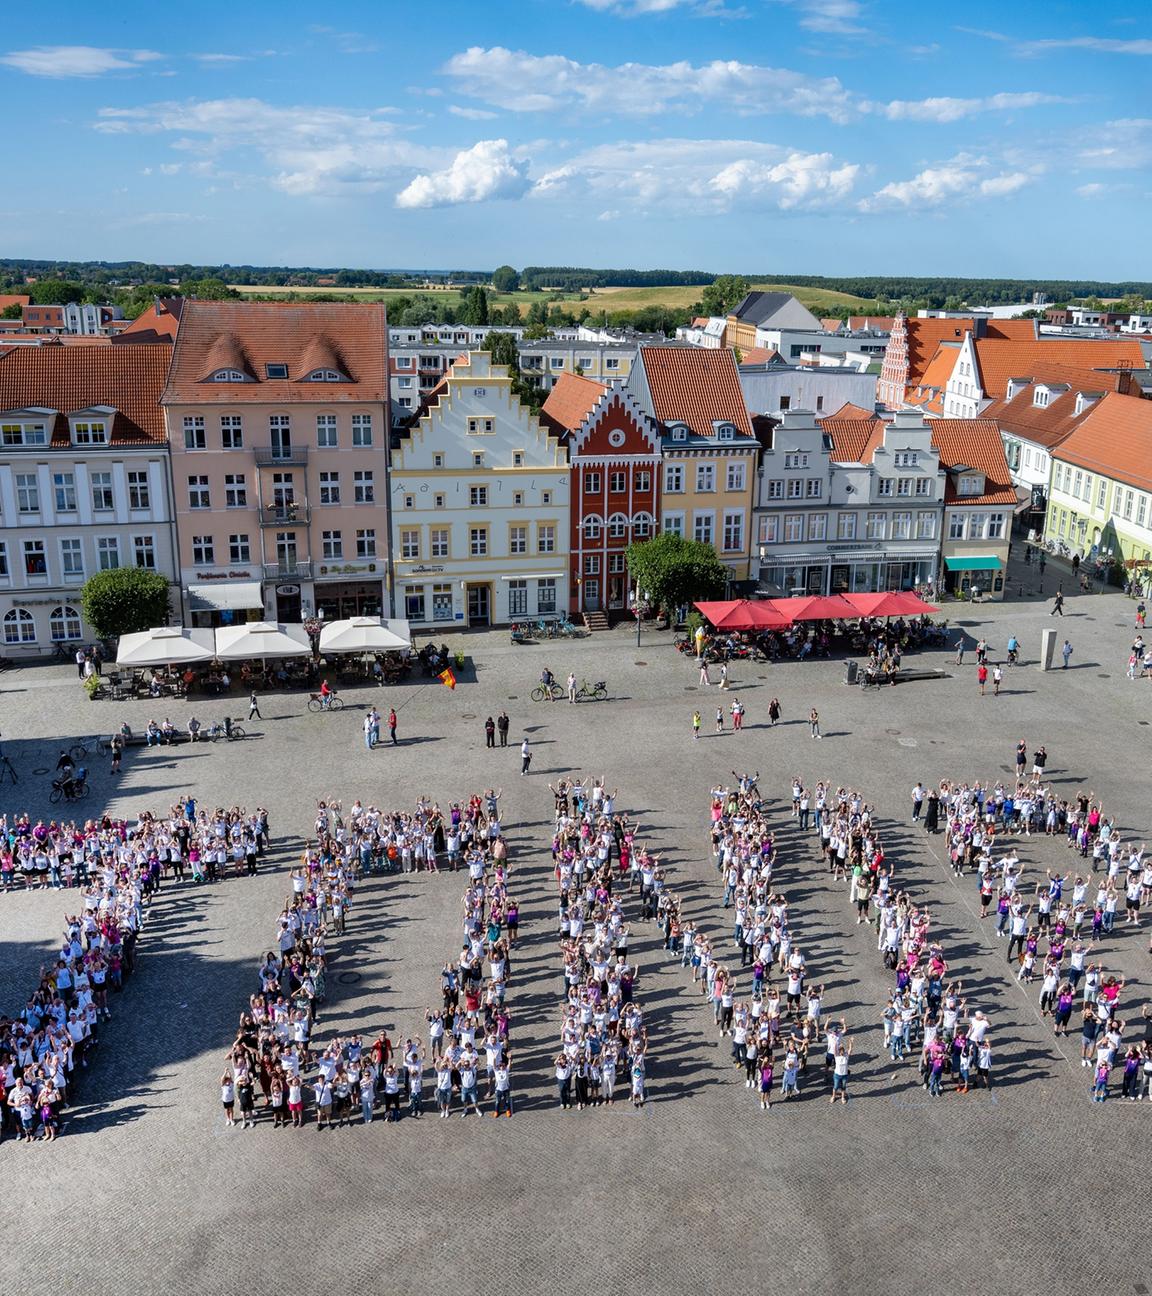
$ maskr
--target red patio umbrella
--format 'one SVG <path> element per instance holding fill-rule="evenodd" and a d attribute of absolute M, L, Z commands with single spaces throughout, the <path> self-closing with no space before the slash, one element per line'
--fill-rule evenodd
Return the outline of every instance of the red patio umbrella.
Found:
<path fill-rule="evenodd" d="M 718 630 L 770 629 L 781 628 L 788 624 L 787 620 L 775 613 L 768 600 L 739 600 L 697 602 L 694 607 Z"/>
<path fill-rule="evenodd" d="M 940 612 L 940 608 L 927 602 L 915 593 L 907 591 L 901 591 L 894 596 L 898 603 L 898 610 L 888 615 L 917 616 Z"/>
<path fill-rule="evenodd" d="M 898 592 L 889 591 L 870 593 L 853 593 L 844 595 L 847 601 L 851 603 L 859 616 L 883 618 L 906 614 L 906 607 L 901 601 L 902 595 Z"/>
<path fill-rule="evenodd" d="M 790 621 L 837 619 L 856 619 L 860 614 L 847 599 L 840 595 L 821 596 L 813 595 L 770 600 L 773 609 Z"/>

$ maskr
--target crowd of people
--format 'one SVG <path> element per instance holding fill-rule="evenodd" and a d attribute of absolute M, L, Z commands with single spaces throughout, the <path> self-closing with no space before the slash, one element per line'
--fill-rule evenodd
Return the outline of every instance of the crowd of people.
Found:
<path fill-rule="evenodd" d="M 1116 1069 L 1121 1073 L 1121 1095 L 1134 1100 L 1152 1097 L 1152 1024 L 1146 1007 L 1141 1033 L 1120 1016 L 1125 979 L 1091 956 L 1116 932 L 1119 906 L 1124 899 L 1124 925 L 1139 927 L 1141 908 L 1152 900 L 1152 857 L 1145 856 L 1143 844 L 1127 842 L 1094 793 L 1081 790 L 1067 800 L 1043 783 L 1047 754 L 1042 746 L 1033 757 L 1031 775 L 1024 774 L 1026 743 L 1017 746 L 1017 784 L 941 781 L 938 789 L 951 867 L 959 877 L 972 872 L 978 888 L 981 919 L 995 915 L 996 936 L 1007 941 L 1006 958 L 1020 983 L 1038 986 L 1040 1012 L 1058 1037 L 1067 1037 L 1074 1014 L 1080 1018 L 1080 1065 L 1093 1071 L 1092 1100 L 1105 1101 Z M 1034 880 L 1026 883 L 1019 839 L 1040 835 L 1063 839 L 1079 859 L 1091 862 L 1066 870 L 1048 868 Z"/>
<path fill-rule="evenodd" d="M 383 811 L 356 801 L 346 813 L 339 802 L 319 802 L 314 837 L 290 875 L 291 891 L 277 920 L 276 948 L 268 951 L 258 969 L 259 986 L 243 1015 L 219 1085 L 226 1125 L 252 1128 L 260 1117 L 275 1128 L 313 1124 L 319 1130 L 372 1121 L 379 1110 L 387 1122 L 423 1116 L 426 1072 L 433 1079 L 437 1111 L 446 1119 L 458 1098 L 461 1116 L 480 1113 L 479 1073 L 483 1062 L 492 1116 L 512 1116 L 510 1029 L 506 992 L 519 925 L 519 902 L 509 894 L 507 851 L 499 815 L 500 792 L 491 788 L 445 810 L 421 798 L 413 811 Z M 359 1035 L 337 1035 L 322 1047 L 312 1037 L 326 994 L 329 940 L 343 934 L 358 881 L 367 873 L 439 871 L 441 866 L 468 874 L 463 901 L 463 938 L 460 956 L 443 964 L 440 1007 L 427 1009 L 429 1048 L 417 1037 L 393 1042 L 385 1031 L 369 1043 Z"/>
<path fill-rule="evenodd" d="M 170 879 L 182 879 L 191 855 L 198 857 L 192 873 L 211 868 L 213 876 L 221 876 L 234 849 L 243 863 L 250 840 L 254 858 L 267 847 L 268 816 L 261 809 L 251 815 L 241 808 L 198 813 L 191 797 L 160 818 L 142 811 L 133 822 L 106 816 L 81 823 L 34 822 L 27 814 L 0 817 L 0 869 L 4 886 L 71 888 L 75 894 L 56 956 L 40 969 L 39 981 L 19 1015 L 0 1018 L 0 1071 L 5 1095 L 0 1114 L 0 1136 L 10 1130 L 24 1141 L 56 1139 L 74 1090 L 77 1073 L 97 1043 L 100 1024 L 112 1017 L 111 1002 L 134 968 L 136 946 L 152 896 Z"/>
<path fill-rule="evenodd" d="M 648 1100 L 648 1035 L 643 1010 L 636 997 L 637 970 L 628 953 L 630 934 L 622 892 L 637 893 L 643 918 L 655 920 L 666 891 L 660 861 L 636 842 L 636 826 L 616 808 L 616 791 L 607 789 L 604 779 L 572 777 L 549 786 L 554 798 L 555 822 L 552 849 L 557 890 L 559 944 L 562 958 L 560 1045 L 553 1064 L 559 1105 L 564 1110 L 614 1105 L 619 1085 L 628 1083 L 631 1104 L 639 1109 Z"/>

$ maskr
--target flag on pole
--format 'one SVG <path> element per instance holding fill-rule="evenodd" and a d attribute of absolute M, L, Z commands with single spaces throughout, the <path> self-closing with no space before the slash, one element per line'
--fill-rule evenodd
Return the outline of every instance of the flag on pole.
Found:
<path fill-rule="evenodd" d="M 440 682 L 453 691 L 456 686 L 456 678 L 451 668 L 447 668 L 437 676 Z"/>

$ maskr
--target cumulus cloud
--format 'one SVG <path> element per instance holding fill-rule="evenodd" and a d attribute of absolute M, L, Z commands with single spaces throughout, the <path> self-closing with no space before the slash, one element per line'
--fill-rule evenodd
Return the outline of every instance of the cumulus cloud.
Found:
<path fill-rule="evenodd" d="M 624 141 L 595 147 L 573 156 L 541 177 L 533 188 L 534 199 L 558 198 L 570 204 L 593 206 L 607 199 L 615 216 L 622 202 L 628 202 L 630 214 L 715 214 L 741 207 L 787 210 L 804 207 L 820 207 L 843 201 L 850 194 L 861 168 L 856 164 L 837 162 L 830 153 L 809 154 L 758 141 L 668 139 L 652 141 Z"/>
<path fill-rule="evenodd" d="M 1144 169 L 1152 164 L 1152 118 L 1127 118 L 1108 121 L 1080 131 L 1076 137 L 1079 161 L 1084 165 L 1114 170 L 1129 169 Z"/>
<path fill-rule="evenodd" d="M 430 208 L 522 197 L 531 187 L 527 162 L 512 156 L 506 139 L 479 141 L 469 149 L 458 152 L 449 166 L 439 171 L 416 176 L 396 197 L 395 204 L 401 208 Z"/>
<path fill-rule="evenodd" d="M 214 158 L 235 152 L 268 171 L 270 182 L 282 191 L 300 195 L 329 195 L 352 191 L 371 192 L 401 184 L 413 171 L 443 164 L 448 151 L 414 145 L 400 134 L 389 109 L 356 111 L 342 108 L 274 105 L 251 97 L 161 102 L 132 108 L 102 108 L 94 126 L 102 133 L 165 135 L 173 137 L 173 148 Z"/>
<path fill-rule="evenodd" d="M 874 194 L 858 203 L 861 210 L 868 211 L 937 207 L 949 202 L 964 202 L 982 198 L 1003 197 L 1018 190 L 1034 180 L 1036 174 L 1025 171 L 995 171 L 987 158 L 961 154 L 948 161 L 923 170 L 909 180 L 893 182 L 885 185 Z"/>
<path fill-rule="evenodd" d="M 39 46 L 24 50 L 12 51 L 0 56 L 0 63 L 30 75 L 52 78 L 75 78 L 96 77 L 112 72 L 140 70 L 141 65 L 161 59 L 163 55 L 150 50 L 105 48 L 78 46 Z"/>
<path fill-rule="evenodd" d="M 455 105 L 449 105 L 448 112 L 453 115 L 468 120 L 490 120 L 495 118 L 499 115 L 491 110 Z"/>
<path fill-rule="evenodd" d="M 859 112 L 848 91 L 836 77 L 812 77 L 798 72 L 722 59 L 698 66 L 685 61 L 666 65 L 581 63 L 561 55 L 536 55 L 497 46 L 492 48 L 472 47 L 451 57 L 442 69 L 460 92 L 507 111 L 570 112 L 577 108 L 614 114 L 655 115 L 674 109 L 691 111 L 703 102 L 728 104 L 742 114 L 780 113 L 847 121 Z"/>
<path fill-rule="evenodd" d="M 1047 105 L 1072 102 L 1068 98 L 1050 93 L 1030 92 L 999 93 L 977 98 L 935 97 L 915 101 L 897 100 L 874 106 L 876 111 L 890 120 L 908 120 L 946 123 L 988 112 L 1007 112 Z"/>

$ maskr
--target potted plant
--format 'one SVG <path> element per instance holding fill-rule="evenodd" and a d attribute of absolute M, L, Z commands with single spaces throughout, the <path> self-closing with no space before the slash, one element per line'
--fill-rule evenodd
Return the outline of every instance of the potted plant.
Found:
<path fill-rule="evenodd" d="M 94 701 L 98 698 L 101 688 L 101 681 L 99 676 L 94 673 L 83 680 L 83 687 L 90 701 Z"/>

